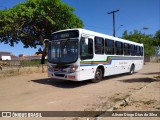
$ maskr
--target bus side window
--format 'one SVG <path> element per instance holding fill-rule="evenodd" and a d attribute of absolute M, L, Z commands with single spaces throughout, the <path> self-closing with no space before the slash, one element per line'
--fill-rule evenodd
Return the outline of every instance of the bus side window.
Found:
<path fill-rule="evenodd" d="M 135 54 L 135 45 L 131 45 L 131 55 L 134 56 Z"/>
<path fill-rule="evenodd" d="M 142 56 L 144 56 L 144 47 L 142 47 Z"/>
<path fill-rule="evenodd" d="M 81 60 L 88 59 L 92 59 L 93 57 L 93 39 L 89 38 L 90 39 L 82 37 L 80 43 L 80 52 Z"/>
<path fill-rule="evenodd" d="M 131 47 L 130 46 L 132 45 L 128 44 L 128 55 L 131 55 L 131 48 L 130 50 Z"/>
<path fill-rule="evenodd" d="M 104 39 L 99 37 L 95 37 L 95 54 L 104 54 Z"/>
<path fill-rule="evenodd" d="M 134 45 L 134 55 L 137 56 L 137 47 L 138 46 Z"/>
<path fill-rule="evenodd" d="M 140 55 L 143 56 L 143 47 L 140 47 Z"/>
<path fill-rule="evenodd" d="M 113 40 L 105 39 L 105 53 L 108 54 L 114 54 L 114 41 Z"/>
<path fill-rule="evenodd" d="M 137 47 L 137 54 L 136 52 L 137 56 L 140 56 L 140 47 L 139 46 L 135 46 Z"/>
<path fill-rule="evenodd" d="M 115 46 L 116 50 L 116 54 L 119 55 L 123 55 L 123 43 L 118 41 L 117 40 Z"/>
<path fill-rule="evenodd" d="M 130 55 L 130 45 L 128 43 L 124 43 L 124 55 Z"/>
<path fill-rule="evenodd" d="M 89 38 L 88 39 L 88 43 L 89 41 L 88 48 L 88 53 L 91 55 L 93 55 L 93 39 Z"/>

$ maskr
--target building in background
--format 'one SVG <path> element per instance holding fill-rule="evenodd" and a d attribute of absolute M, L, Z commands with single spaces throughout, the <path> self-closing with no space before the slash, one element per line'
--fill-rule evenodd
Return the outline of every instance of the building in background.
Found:
<path fill-rule="evenodd" d="M 25 59 L 26 55 L 22 54 L 19 54 L 19 60 L 25 60 L 26 58 Z"/>
<path fill-rule="evenodd" d="M 10 52 L 0 51 L 0 60 L 11 60 L 11 53 Z"/>
<path fill-rule="evenodd" d="M 38 54 L 37 56 L 37 54 L 29 55 L 20 54 L 19 56 L 19 60 L 41 60 L 42 54 Z M 47 59 L 47 56 L 44 58 Z"/>
<path fill-rule="evenodd" d="M 34 55 L 26 56 L 25 55 L 26 60 L 40 60 L 42 55 L 43 54 L 36 55 L 38 54 L 32 54 Z"/>
<path fill-rule="evenodd" d="M 19 60 L 19 57 L 11 54 L 11 60 Z"/>
<path fill-rule="evenodd" d="M 39 55 L 36 54 L 34 54 L 32 55 L 24 57 L 27 59 L 25 60 L 41 60 L 42 56 L 42 54 L 37 54 Z M 47 57 L 44 58 L 47 59 Z"/>
<path fill-rule="evenodd" d="M 19 54 L 19 56 L 16 56 L 12 54 L 10 53 L 12 52 L 0 51 L 0 60 L 41 60 L 42 54 L 38 54 L 37 56 L 37 54 L 29 55 Z M 47 59 L 47 56 L 44 58 Z"/>
<path fill-rule="evenodd" d="M 12 52 L 0 51 L 0 60 L 19 60 L 19 57 L 12 54 L 10 53 Z"/>

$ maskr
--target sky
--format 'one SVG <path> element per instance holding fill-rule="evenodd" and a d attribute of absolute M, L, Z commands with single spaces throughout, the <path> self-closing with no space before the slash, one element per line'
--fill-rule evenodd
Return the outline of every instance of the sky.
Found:
<path fill-rule="evenodd" d="M 138 30 L 146 34 L 155 34 L 155 33 L 159 28 L 160 30 L 160 0 L 62 0 L 62 2 L 64 2 L 76 9 L 75 10 L 74 13 L 83 21 L 84 25 L 84 29 L 86 29 L 106 34 L 111 35 L 113 35 L 113 24 L 112 20 L 113 20 L 112 14 L 107 14 L 107 13 L 115 10 L 119 10 L 120 11 L 115 13 L 115 17 L 116 27 L 115 26 L 116 31 L 116 35 L 117 37 L 121 37 L 122 36 L 124 31 L 126 30 L 130 32 L 134 30 Z M 0 44 L 0 51 L 6 51 L 10 52 L 15 55 L 23 54 L 27 55 L 31 55 L 35 53 L 38 49 L 39 47 L 37 49 L 29 48 L 23 48 L 23 44 L 21 43 L 16 44 L 14 47 L 9 47 L 11 46 L 1 43 Z M 12 7 L 20 2 L 24 2 L 26 0 L 0 0 L 0 10 Z M 145 27 L 149 28 L 147 30 L 143 30 L 144 26 Z"/>

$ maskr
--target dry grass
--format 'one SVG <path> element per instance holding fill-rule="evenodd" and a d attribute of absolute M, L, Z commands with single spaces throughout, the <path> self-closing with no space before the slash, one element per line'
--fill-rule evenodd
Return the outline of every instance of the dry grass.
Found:
<path fill-rule="evenodd" d="M 110 98 L 112 102 L 116 103 L 117 102 L 124 100 L 131 95 L 129 94 L 123 95 L 119 94 L 117 95 L 116 93 L 116 95 Z"/>
<path fill-rule="evenodd" d="M 42 70 L 42 66 L 38 66 L 34 67 L 25 67 L 17 68 L 13 69 L 11 68 L 7 70 L 4 70 L 0 71 L 0 78 L 4 77 L 15 76 L 23 74 L 27 74 L 38 73 L 42 73 L 43 71 Z M 47 72 L 47 68 L 45 65 L 44 70 L 44 72 Z"/>
<path fill-rule="evenodd" d="M 156 78 L 158 80 L 160 80 L 160 75 L 155 76 L 153 77 Z"/>

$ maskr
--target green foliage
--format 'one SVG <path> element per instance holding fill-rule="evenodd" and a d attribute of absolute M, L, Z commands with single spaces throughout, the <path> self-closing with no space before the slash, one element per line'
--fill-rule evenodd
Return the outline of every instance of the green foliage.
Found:
<path fill-rule="evenodd" d="M 20 60 L 20 65 L 23 66 L 29 66 L 40 65 L 41 60 L 22 60 L 21 62 Z"/>
<path fill-rule="evenodd" d="M 72 28 L 83 27 L 83 22 L 73 13 L 75 9 L 71 7 L 66 4 L 61 2 L 61 0 L 28 0 L 20 3 L 15 6 L 14 7 L 7 10 L 1 10 L 0 13 L 0 27 L 1 25 L 0 34 L 0 42 L 3 42 L 12 46 L 14 46 L 14 43 L 17 43 L 21 41 L 24 45 L 24 47 L 35 47 L 38 45 L 42 45 L 44 37 L 45 38 L 49 38 L 52 32 L 62 29 Z"/>
<path fill-rule="evenodd" d="M 147 56 L 154 55 L 156 52 L 157 48 L 154 42 L 154 39 L 152 35 L 146 35 L 141 33 L 140 31 L 134 30 L 134 31 L 129 33 L 129 35 L 127 31 L 124 31 L 122 38 L 125 39 L 135 42 L 142 43 L 144 44 L 144 52 L 145 56 Z"/>
<path fill-rule="evenodd" d="M 155 46 L 156 46 L 160 47 L 160 30 L 159 30 L 155 33 L 154 38 L 154 42 Z"/>

